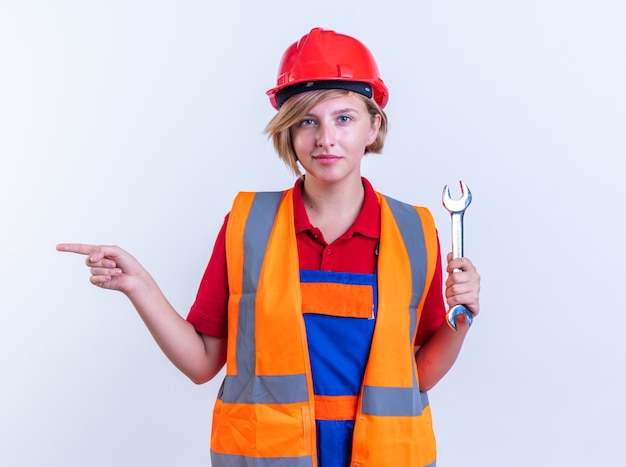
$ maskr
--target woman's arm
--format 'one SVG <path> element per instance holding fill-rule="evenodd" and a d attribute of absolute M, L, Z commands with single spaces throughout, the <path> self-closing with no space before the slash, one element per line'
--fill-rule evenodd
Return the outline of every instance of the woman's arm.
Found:
<path fill-rule="evenodd" d="M 415 354 L 419 375 L 420 391 L 427 391 L 433 388 L 445 375 L 452 367 L 458 356 L 469 327 L 463 314 L 457 318 L 457 330 L 452 329 L 445 321 L 440 327 L 422 346 L 416 347 Z M 458 304 L 464 305 L 476 316 L 479 312 L 480 277 L 471 261 L 467 258 L 459 258 L 452 260 L 449 253 L 447 267 L 448 277 L 446 284 L 446 295 L 448 307 L 452 307 Z M 453 272 L 458 268 L 460 272 Z"/>

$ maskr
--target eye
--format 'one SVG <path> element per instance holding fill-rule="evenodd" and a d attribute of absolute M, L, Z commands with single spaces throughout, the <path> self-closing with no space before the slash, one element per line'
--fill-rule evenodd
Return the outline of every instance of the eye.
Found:
<path fill-rule="evenodd" d="M 341 123 L 348 123 L 353 119 L 348 115 L 342 115 L 338 117 L 338 121 Z"/>
<path fill-rule="evenodd" d="M 304 127 L 311 126 L 316 124 L 315 120 L 314 120 L 310 118 L 306 118 L 302 120 L 301 120 L 299 124 L 300 127 Z"/>

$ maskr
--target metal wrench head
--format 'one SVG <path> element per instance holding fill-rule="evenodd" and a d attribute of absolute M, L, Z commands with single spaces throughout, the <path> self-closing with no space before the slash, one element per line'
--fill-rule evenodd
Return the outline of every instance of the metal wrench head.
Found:
<path fill-rule="evenodd" d="M 468 326 L 471 326 L 474 316 L 472 312 L 467 308 L 463 305 L 457 305 L 452 308 L 446 313 L 446 320 L 449 326 L 456 331 L 457 329 L 457 325 L 456 321 L 457 317 L 461 315 L 465 315 L 466 323 L 467 321 Z"/>
<path fill-rule="evenodd" d="M 470 204 L 472 200 L 472 196 L 470 191 L 466 184 L 462 181 L 459 181 L 460 185 L 461 191 L 462 196 L 457 199 L 452 199 L 450 195 L 450 190 L 448 185 L 444 186 L 442 198 L 442 202 L 444 207 L 451 213 L 463 213 Z"/>

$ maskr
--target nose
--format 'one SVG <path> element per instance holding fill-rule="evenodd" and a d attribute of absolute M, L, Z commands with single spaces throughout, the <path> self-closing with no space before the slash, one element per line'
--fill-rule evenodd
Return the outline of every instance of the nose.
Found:
<path fill-rule="evenodd" d="M 316 142 L 318 147 L 333 147 L 335 139 L 335 130 L 332 125 L 324 123 L 320 123 L 317 130 L 316 137 Z"/>

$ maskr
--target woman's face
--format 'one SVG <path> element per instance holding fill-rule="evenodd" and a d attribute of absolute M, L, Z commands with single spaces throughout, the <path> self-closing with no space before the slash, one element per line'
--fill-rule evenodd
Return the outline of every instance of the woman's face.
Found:
<path fill-rule="evenodd" d="M 360 163 L 367 146 L 375 141 L 380 125 L 380 114 L 372 120 L 364 101 L 356 95 L 350 93 L 324 100 L 311 109 L 302 119 L 291 128 L 291 135 L 294 148 L 299 161 L 307 175 L 307 180 L 314 178 L 323 183 L 335 183 L 346 181 L 360 180 Z"/>

